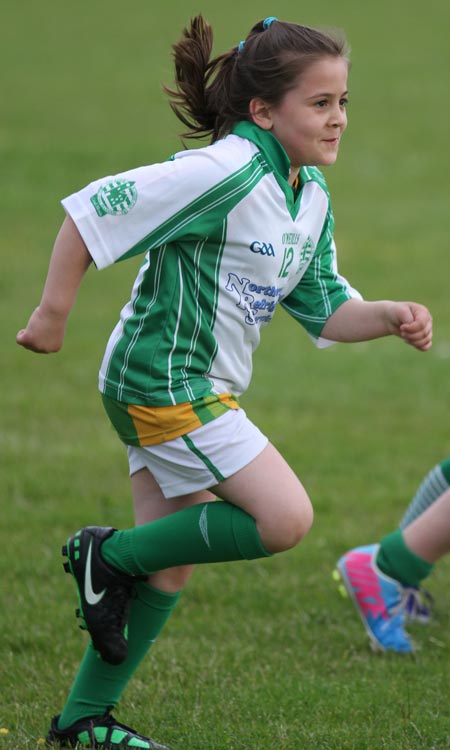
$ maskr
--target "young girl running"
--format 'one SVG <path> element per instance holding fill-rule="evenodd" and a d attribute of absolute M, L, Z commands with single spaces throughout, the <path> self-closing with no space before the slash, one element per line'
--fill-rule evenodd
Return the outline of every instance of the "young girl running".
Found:
<path fill-rule="evenodd" d="M 97 180 L 62 202 L 67 215 L 55 243 L 41 302 L 17 338 L 18 344 L 37 352 L 55 352 L 62 346 L 66 322 L 85 272 L 92 262 L 99 269 L 142 252 L 145 256 L 132 291 L 106 347 L 99 382 L 106 411 L 128 451 L 136 527 L 122 531 L 93 525 L 74 534 L 63 548 L 67 570 L 76 578 L 81 615 L 92 639 L 61 715 L 53 718 L 48 743 L 106 748 L 162 747 L 115 720 L 110 711 L 174 607 L 196 564 L 266 557 L 292 548 L 304 537 L 312 523 L 312 507 L 306 491 L 284 459 L 239 406 L 238 397 L 247 389 L 260 333 L 280 305 L 299 322 L 319 347 L 335 341 L 356 342 L 394 334 L 423 352 L 431 346 L 431 316 L 426 308 L 414 302 L 365 301 L 337 271 L 332 211 L 326 183 L 316 165 L 330 166 L 335 162 L 346 123 L 348 59 L 345 42 L 314 29 L 269 17 L 255 24 L 246 39 L 226 53 L 211 60 L 212 30 L 200 15 L 193 19 L 174 49 L 176 87 L 169 94 L 172 106 L 192 138 L 208 136 L 211 145 L 178 153 L 166 161 Z"/>

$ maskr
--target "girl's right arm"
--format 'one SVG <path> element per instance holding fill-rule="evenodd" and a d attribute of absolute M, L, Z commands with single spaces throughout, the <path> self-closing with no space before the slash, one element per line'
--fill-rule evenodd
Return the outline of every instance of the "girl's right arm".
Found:
<path fill-rule="evenodd" d="M 48 272 L 40 304 L 33 312 L 25 329 L 19 331 L 16 338 L 18 344 L 34 352 L 43 353 L 57 352 L 61 349 L 64 338 L 67 319 L 75 300 L 80 285 L 86 271 L 91 263 L 92 259 L 76 226 L 70 217 L 66 216 L 56 239 L 49 265 Z"/>
<path fill-rule="evenodd" d="M 322 330 L 322 336 L 333 341 L 346 342 L 355 342 L 368 340 L 390 335 L 395 335 L 401 338 L 407 343 L 422 351 L 426 351 L 432 347 L 432 316 L 426 307 L 418 303 L 412 302 L 401 302 L 385 300 L 373 301 L 350 299 L 337 308 L 329 318 Z"/>

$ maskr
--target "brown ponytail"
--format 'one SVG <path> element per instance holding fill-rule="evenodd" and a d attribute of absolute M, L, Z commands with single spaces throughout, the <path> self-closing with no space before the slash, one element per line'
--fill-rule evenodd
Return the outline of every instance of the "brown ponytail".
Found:
<path fill-rule="evenodd" d="M 325 56 L 348 58 L 348 48 L 344 37 L 339 38 L 312 28 L 275 20 L 268 27 L 260 20 L 250 31 L 245 41 L 228 52 L 212 59 L 213 33 L 210 25 L 199 15 L 191 20 L 189 27 L 184 29 L 182 38 L 172 46 L 175 65 L 175 90 L 164 87 L 176 116 L 188 129 L 182 136 L 193 139 L 209 136 L 212 143 L 229 132 L 237 121 L 249 118 L 249 102 L 257 96 L 270 104 L 277 105 L 288 91 L 296 85 L 299 77 L 310 64 Z"/>

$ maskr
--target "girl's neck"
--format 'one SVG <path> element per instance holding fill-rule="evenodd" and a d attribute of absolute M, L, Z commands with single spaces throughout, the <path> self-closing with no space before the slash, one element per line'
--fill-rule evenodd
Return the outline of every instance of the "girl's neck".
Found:
<path fill-rule="evenodd" d="M 297 178 L 298 175 L 300 170 L 300 167 L 291 167 L 290 170 L 288 179 L 288 183 L 292 186 Z"/>

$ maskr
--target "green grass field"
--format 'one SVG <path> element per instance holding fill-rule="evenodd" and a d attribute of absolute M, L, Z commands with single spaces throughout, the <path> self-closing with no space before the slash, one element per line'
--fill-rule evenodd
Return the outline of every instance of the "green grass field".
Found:
<path fill-rule="evenodd" d="M 3 76 L 0 128 L 0 216 L 2 369 L 0 449 L 0 620 L 0 729 L 0 750 L 36 750 L 52 715 L 60 711 L 87 639 L 76 627 L 74 586 L 62 570 L 59 547 L 74 530 L 89 523 L 125 526 L 132 523 L 126 456 L 103 414 L 96 387 L 97 371 L 106 339 L 129 292 L 140 259 L 87 276 L 70 320 L 65 347 L 57 356 L 38 357 L 15 346 L 15 334 L 38 303 L 53 241 L 63 216 L 58 200 L 95 178 L 166 157 L 179 148 L 178 124 L 167 106 L 160 83 L 171 83 L 170 47 L 191 15 L 200 10 L 215 25 L 218 51 L 237 43 L 256 20 L 268 14 L 313 25 L 345 28 L 352 47 L 349 124 L 337 165 L 326 172 L 334 203 L 340 269 L 367 298 L 415 299 L 429 305 L 435 319 L 435 342 L 432 351 L 421 355 L 394 338 L 317 352 L 299 327 L 280 310 L 256 355 L 254 381 L 243 402 L 249 414 L 280 449 L 307 486 L 317 514 L 312 532 L 299 548 L 270 560 L 199 568 L 169 624 L 115 711 L 119 719 L 179 750 L 443 750 L 450 747 L 449 673 L 450 655 L 449 559 L 440 562 L 428 583 L 437 601 L 434 622 L 411 629 L 419 646 L 416 656 L 373 655 L 350 603 L 339 596 L 330 577 L 335 561 L 348 547 L 376 541 L 396 525 L 423 475 L 450 452 L 450 435 L 447 424 L 450 329 L 448 242 L 450 233 L 448 124 L 450 115 L 448 92 L 450 6 L 446 0 L 379 1 L 368 6 L 347 0 L 310 5 L 229 0 L 226 4 L 174 0 L 168 4 L 147 1 L 5 2 L 0 27 L 0 59 Z"/>

